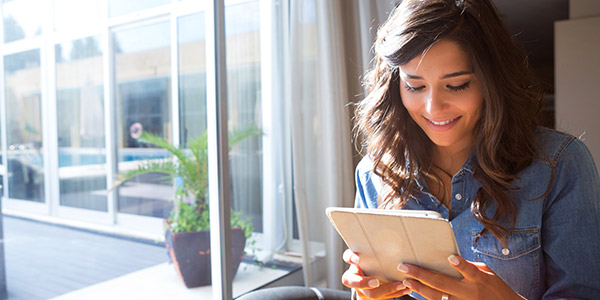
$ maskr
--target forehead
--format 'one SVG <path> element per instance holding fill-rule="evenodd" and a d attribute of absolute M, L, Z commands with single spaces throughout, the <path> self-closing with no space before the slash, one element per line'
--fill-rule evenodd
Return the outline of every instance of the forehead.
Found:
<path fill-rule="evenodd" d="M 458 43 L 448 40 L 441 40 L 436 43 L 428 50 L 422 54 L 414 58 L 404 65 L 400 66 L 400 71 L 403 76 L 407 74 L 423 77 L 434 76 L 441 76 L 452 73 L 464 71 L 468 72 L 472 71 L 471 63 L 467 54 Z"/>

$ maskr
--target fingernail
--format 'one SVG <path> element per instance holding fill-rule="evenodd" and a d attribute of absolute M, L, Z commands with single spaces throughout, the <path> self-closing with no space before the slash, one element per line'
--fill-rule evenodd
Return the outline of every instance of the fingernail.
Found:
<path fill-rule="evenodd" d="M 408 282 L 410 281 L 404 280 L 402 283 L 404 286 L 410 289 L 414 288 L 413 287 L 412 283 Z"/>
<path fill-rule="evenodd" d="M 406 288 L 406 286 L 405 286 L 401 283 L 402 284 L 398 284 L 396 287 L 397 292 L 398 291 L 402 290 Z"/>
<path fill-rule="evenodd" d="M 355 255 L 351 256 L 350 260 L 355 264 L 358 264 L 359 262 L 359 257 Z"/>
<path fill-rule="evenodd" d="M 369 287 L 375 288 L 379 286 L 380 284 L 380 283 L 378 279 L 373 279 L 368 282 Z"/>
<path fill-rule="evenodd" d="M 450 263 L 451 264 L 455 266 L 458 266 L 460 262 L 458 258 L 454 255 L 451 255 L 447 258 Z"/>
<path fill-rule="evenodd" d="M 406 273 L 408 272 L 408 267 L 405 265 L 401 263 L 397 266 L 397 270 L 401 272 Z"/>

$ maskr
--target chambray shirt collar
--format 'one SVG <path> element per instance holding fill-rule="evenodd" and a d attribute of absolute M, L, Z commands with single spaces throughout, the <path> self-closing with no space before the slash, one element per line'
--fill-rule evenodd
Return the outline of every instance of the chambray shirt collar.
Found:
<path fill-rule="evenodd" d="M 461 168 L 457 173 L 458 174 L 453 174 L 453 179 L 455 175 L 459 174 L 464 171 L 469 172 L 472 176 L 474 173 L 476 159 L 474 150 L 471 153 Z M 416 184 L 420 191 L 425 192 L 429 192 L 429 188 L 425 180 L 425 177 L 422 172 L 419 171 L 417 175 L 416 173 L 415 180 Z M 417 167 L 417 170 L 420 170 L 420 167 Z"/>

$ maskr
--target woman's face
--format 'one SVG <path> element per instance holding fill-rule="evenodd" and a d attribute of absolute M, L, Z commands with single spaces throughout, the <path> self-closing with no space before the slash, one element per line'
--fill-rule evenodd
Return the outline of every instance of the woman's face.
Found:
<path fill-rule="evenodd" d="M 473 130 L 480 117 L 483 103 L 482 89 L 480 83 L 474 73 L 466 52 L 455 42 L 445 40 L 440 40 L 425 53 L 413 59 L 400 67 L 400 92 L 403 103 L 412 118 L 428 136 L 434 144 L 441 148 L 445 148 L 452 153 L 471 149 L 473 141 Z"/>

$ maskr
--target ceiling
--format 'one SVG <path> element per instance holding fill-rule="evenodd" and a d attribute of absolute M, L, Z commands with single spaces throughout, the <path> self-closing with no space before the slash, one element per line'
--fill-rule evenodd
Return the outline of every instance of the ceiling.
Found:
<path fill-rule="evenodd" d="M 504 18 L 509 28 L 516 36 L 516 38 L 529 56 L 530 63 L 537 68 L 542 68 L 553 67 L 554 63 L 554 22 L 561 20 L 565 20 L 569 18 L 569 0 L 493 0 L 496 6 Z"/>

